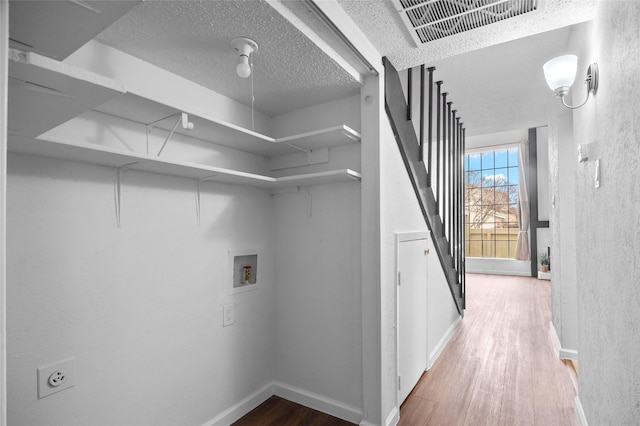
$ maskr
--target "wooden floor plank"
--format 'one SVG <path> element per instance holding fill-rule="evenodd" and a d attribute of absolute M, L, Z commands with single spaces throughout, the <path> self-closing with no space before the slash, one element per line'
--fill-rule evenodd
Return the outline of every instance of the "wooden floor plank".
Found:
<path fill-rule="evenodd" d="M 400 425 L 506 425 L 571 426 L 577 424 L 574 402 L 575 393 L 567 367 L 556 355 L 549 335 L 550 313 L 550 282 L 533 278 L 467 274 L 467 307 L 464 320 L 432 368 L 421 378 L 413 392 L 401 408 Z"/>
<path fill-rule="evenodd" d="M 266 401 L 233 424 L 233 426 L 340 426 L 353 426 L 353 423 L 337 418 L 276 396 L 272 396 Z"/>
<path fill-rule="evenodd" d="M 550 282 L 532 278 L 467 274 L 467 306 L 464 319 L 431 369 L 423 375 L 402 406 L 399 426 L 459 426 L 472 425 L 511 426 L 515 425 L 548 426 L 574 426 L 578 424 L 574 406 L 575 389 L 572 383 L 568 366 L 558 359 L 549 335 L 550 315 Z M 234 424 L 238 426 L 345 426 L 351 423 L 274 396 Z"/>

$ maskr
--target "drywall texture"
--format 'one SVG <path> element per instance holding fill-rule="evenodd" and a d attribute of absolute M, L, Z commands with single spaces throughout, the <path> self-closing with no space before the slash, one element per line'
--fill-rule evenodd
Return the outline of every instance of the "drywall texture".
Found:
<path fill-rule="evenodd" d="M 550 217 L 551 243 L 551 282 L 552 304 L 552 320 L 561 345 L 561 349 L 574 351 L 578 350 L 577 295 L 576 268 L 576 216 L 575 195 L 577 157 L 575 153 L 571 114 L 568 112 L 561 116 L 551 119 L 549 125 L 549 154 L 550 184 L 553 202 Z M 538 245 L 538 256 L 545 251 L 546 247 Z"/>
<path fill-rule="evenodd" d="M 586 231 L 577 233 L 577 246 L 580 250 L 577 260 L 577 281 L 579 285 L 579 345 L 580 361 L 579 396 L 590 425 L 640 425 L 640 319 L 640 252 L 638 248 L 640 197 L 640 170 L 637 163 L 640 156 L 640 83 L 635 76 L 640 69 L 640 3 L 633 1 L 600 1 L 594 22 L 593 50 L 581 58 L 577 69 L 585 70 L 589 62 L 597 60 L 601 72 L 598 92 L 590 102 L 574 114 L 574 139 L 594 143 L 589 162 L 578 167 L 576 195 L 577 229 Z M 594 188 L 595 158 L 601 159 L 601 184 L 599 189 Z"/>
<path fill-rule="evenodd" d="M 277 378 L 283 382 L 349 406 L 355 411 L 361 411 L 362 399 L 362 374 L 360 256 L 360 183 L 354 182 L 302 188 L 299 192 L 281 193 L 274 197 L 276 272 L 276 338 Z"/>
<path fill-rule="evenodd" d="M 549 193 L 548 144 L 548 127 L 540 127 L 536 129 L 537 135 L 537 178 L 538 200 L 538 221 L 548 221 L 550 212 L 550 202 L 551 198 Z M 545 245 L 539 245 L 539 249 L 547 246 Z"/>
<path fill-rule="evenodd" d="M 9 158 L 8 215 L 8 295 L 7 318 L 8 342 L 8 423 L 18 425 L 200 425 L 274 379 L 275 361 L 274 326 L 272 228 L 271 200 L 265 190 L 214 183 L 203 185 L 201 226 L 196 223 L 193 180 L 128 171 L 123 176 L 122 227 L 115 225 L 113 172 L 111 168 L 11 154 Z M 228 293 L 231 270 L 227 253 L 230 249 L 263 248 L 264 259 L 260 260 L 261 289 L 229 297 Z M 38 401 L 36 397 L 36 367 L 75 356 L 76 386 Z M 222 328 L 222 308 L 225 303 L 235 304 L 235 325 Z"/>
<path fill-rule="evenodd" d="M 561 261 L 562 254 L 558 250 L 560 243 L 560 222 L 559 211 L 561 207 L 558 201 L 559 183 L 558 118 L 552 116 L 549 120 L 548 133 L 548 150 L 549 188 L 552 200 L 549 218 L 549 229 L 550 237 L 549 246 L 551 250 L 553 263 L 551 270 L 552 277 L 551 282 L 551 296 L 552 322 L 559 339 L 561 337 L 562 325 L 562 302 L 560 280 L 560 272 L 562 268 Z M 542 250 L 542 246 L 538 246 L 538 253 L 534 254 L 538 257 L 538 266 L 540 261 L 539 257 Z"/>

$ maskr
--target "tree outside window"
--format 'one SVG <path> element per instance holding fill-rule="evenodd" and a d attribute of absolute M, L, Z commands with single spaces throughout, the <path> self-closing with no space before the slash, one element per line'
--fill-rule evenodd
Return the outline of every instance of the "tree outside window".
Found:
<path fill-rule="evenodd" d="M 465 223 L 466 257 L 513 258 L 517 242 L 519 209 L 518 204 L 518 147 L 465 154 Z"/>

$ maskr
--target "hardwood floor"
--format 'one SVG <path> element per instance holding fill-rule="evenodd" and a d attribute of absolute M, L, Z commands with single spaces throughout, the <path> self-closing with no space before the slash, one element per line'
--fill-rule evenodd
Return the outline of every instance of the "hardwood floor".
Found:
<path fill-rule="evenodd" d="M 575 391 L 566 365 L 557 358 L 549 335 L 550 313 L 550 282 L 531 278 L 467 274 L 467 307 L 464 318 L 453 337 L 432 368 L 425 373 L 401 408 L 400 426 L 425 425 L 517 425 L 572 426 L 578 424 L 574 406 Z"/>
<path fill-rule="evenodd" d="M 324 413 L 311 409 L 276 396 L 272 396 L 266 401 L 233 424 L 233 426 L 340 426 L 353 426 L 353 424 L 344 420 L 336 418 Z"/>
<path fill-rule="evenodd" d="M 431 370 L 424 374 L 401 408 L 400 426 L 431 425 L 435 426 L 506 425 L 574 426 L 578 424 L 574 406 L 575 391 L 566 364 L 558 359 L 549 336 L 550 312 L 550 282 L 531 278 L 467 274 L 467 306 L 464 319 Z M 257 425 L 264 426 L 297 426 L 352 425 L 347 422 L 277 397 L 272 397 L 233 425 L 240 426 Z"/>

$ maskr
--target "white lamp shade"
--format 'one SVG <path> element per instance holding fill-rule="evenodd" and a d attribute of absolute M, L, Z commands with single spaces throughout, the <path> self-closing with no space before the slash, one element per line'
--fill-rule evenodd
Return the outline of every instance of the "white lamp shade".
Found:
<path fill-rule="evenodd" d="M 574 83 L 577 67 L 577 55 L 565 55 L 563 56 L 557 57 L 545 63 L 543 67 L 546 81 L 551 90 L 555 91 L 562 87 L 569 87 Z"/>

